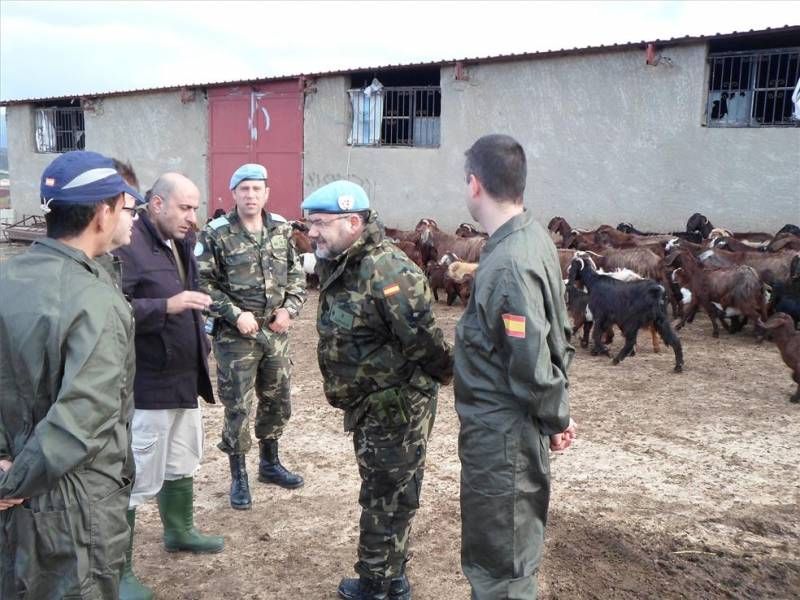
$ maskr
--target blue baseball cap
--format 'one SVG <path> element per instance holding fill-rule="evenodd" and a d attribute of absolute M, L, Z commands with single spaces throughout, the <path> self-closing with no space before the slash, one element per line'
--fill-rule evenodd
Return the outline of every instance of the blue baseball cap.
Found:
<path fill-rule="evenodd" d="M 267 170 L 263 165 L 257 164 L 250 163 L 240 166 L 233 174 L 230 181 L 230 189 L 232 190 L 236 188 L 238 184 L 245 180 L 267 180 Z"/>
<path fill-rule="evenodd" d="M 369 210 L 369 200 L 366 193 L 362 187 L 352 182 L 344 180 L 339 180 L 330 183 L 316 190 L 302 202 L 301 209 L 313 213 L 317 212 L 326 213 L 348 213 Z"/>
<path fill-rule="evenodd" d="M 114 197 L 123 192 L 135 198 L 137 204 L 143 204 L 144 200 L 138 191 L 125 182 L 115 169 L 113 160 L 95 152 L 85 151 L 71 151 L 61 155 L 48 165 L 41 177 L 40 192 L 44 210 L 52 203 L 77 204 L 90 204 Z"/>

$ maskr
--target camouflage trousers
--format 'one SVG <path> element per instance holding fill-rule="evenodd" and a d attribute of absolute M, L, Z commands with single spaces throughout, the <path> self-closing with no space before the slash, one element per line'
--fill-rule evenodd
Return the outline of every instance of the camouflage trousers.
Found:
<path fill-rule="evenodd" d="M 389 578 L 399 575 L 407 557 L 412 518 L 419 506 L 428 439 L 435 419 L 437 400 L 417 392 L 403 394 L 403 400 L 406 423 L 398 426 L 396 421 L 387 425 L 385 415 L 369 409 L 354 429 L 354 447 L 362 483 L 358 500 L 362 508 L 357 562 L 354 568 L 358 574 L 372 578 Z"/>
<path fill-rule="evenodd" d="M 289 356 L 288 334 L 277 334 L 264 328 L 254 337 L 245 337 L 225 326 L 214 339 L 214 352 L 217 364 L 218 394 L 225 410 L 221 441 L 218 445 L 219 449 L 228 454 L 238 454 L 247 453 L 252 445 L 249 424 L 253 401 L 257 401 L 254 425 L 255 436 L 258 440 L 279 439 L 291 415 L 290 390 L 290 379 L 291 363 Z"/>

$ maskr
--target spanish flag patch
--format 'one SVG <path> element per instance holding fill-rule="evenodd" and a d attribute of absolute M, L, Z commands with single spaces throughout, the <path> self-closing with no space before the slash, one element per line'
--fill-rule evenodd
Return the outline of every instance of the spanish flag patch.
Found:
<path fill-rule="evenodd" d="M 383 291 L 385 299 L 386 298 L 390 297 L 400 292 L 400 288 L 398 283 L 395 282 L 383 288 L 385 289 Z"/>
<path fill-rule="evenodd" d="M 506 313 L 502 315 L 502 317 L 504 324 L 506 335 L 518 338 L 525 338 L 525 317 L 523 316 Z"/>

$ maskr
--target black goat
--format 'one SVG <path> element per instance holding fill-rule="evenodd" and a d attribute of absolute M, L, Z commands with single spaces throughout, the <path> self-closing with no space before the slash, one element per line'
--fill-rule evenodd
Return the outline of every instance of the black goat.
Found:
<path fill-rule="evenodd" d="M 790 264 L 790 277 L 788 282 L 784 282 L 772 280 L 769 284 L 772 290 L 772 296 L 771 300 L 773 312 L 782 312 L 790 316 L 794 322 L 796 329 L 800 320 L 800 255 L 796 255 Z"/>
<path fill-rule="evenodd" d="M 789 233 L 796 236 L 800 236 L 800 229 L 797 225 L 791 224 L 786 224 L 776 233 L 776 237 L 781 234 L 785 233 Z"/>
<path fill-rule="evenodd" d="M 655 232 L 643 232 L 637 229 L 630 223 L 623 222 L 617 225 L 616 229 L 621 232 L 628 234 L 634 234 L 642 236 L 649 236 L 670 235 L 697 244 L 702 243 L 703 239 L 701 233 L 695 231 L 689 232 L 670 232 L 666 234 Z"/>
<path fill-rule="evenodd" d="M 699 213 L 694 213 L 687 221 L 686 228 L 686 232 L 690 233 L 695 232 L 699 233 L 703 239 L 706 239 L 714 228 L 713 224 L 703 215 Z"/>
<path fill-rule="evenodd" d="M 593 345 L 591 355 L 604 354 L 610 356 L 609 350 L 602 342 L 603 334 L 615 325 L 621 330 L 625 338 L 625 344 L 613 360 L 613 364 L 617 364 L 633 352 L 639 329 L 648 324 L 652 324 L 665 343 L 673 349 L 675 356 L 674 372 L 681 372 L 683 367 L 683 356 L 681 343 L 669 322 L 666 310 L 666 293 L 664 287 L 652 280 L 646 279 L 639 281 L 620 281 L 609 276 L 598 274 L 589 259 L 575 258 L 569 268 L 569 283 L 581 282 L 589 292 L 588 308 L 593 317 L 594 323 L 592 334 Z"/>

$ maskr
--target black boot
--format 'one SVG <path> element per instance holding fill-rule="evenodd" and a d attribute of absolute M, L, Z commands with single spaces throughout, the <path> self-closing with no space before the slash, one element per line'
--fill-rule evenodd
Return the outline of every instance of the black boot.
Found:
<path fill-rule="evenodd" d="M 232 508 L 239 510 L 246 510 L 252 508 L 252 500 L 251 498 L 244 454 L 230 454 L 229 458 L 232 481 L 230 489 L 230 503 Z"/>
<path fill-rule="evenodd" d="M 343 578 L 340 583 L 337 591 L 340 597 L 345 600 L 384 600 L 395 599 L 389 593 L 391 580 L 387 579 L 372 579 L 361 576 L 358 579 L 354 578 Z"/>
<path fill-rule="evenodd" d="M 304 485 L 304 479 L 299 475 L 290 472 L 281 464 L 278 455 L 278 440 L 260 440 L 260 459 L 258 480 L 261 482 L 275 484 L 284 488 L 291 489 L 299 488 Z"/>

